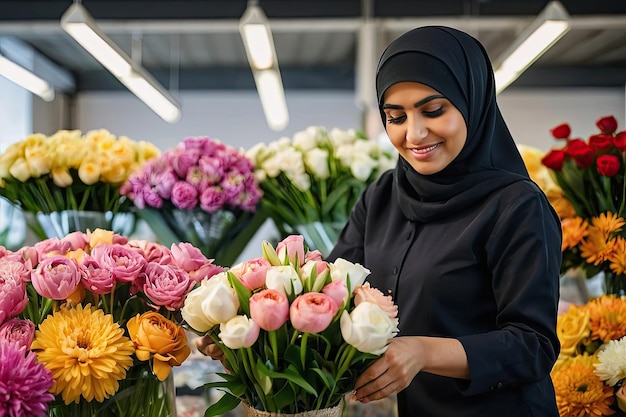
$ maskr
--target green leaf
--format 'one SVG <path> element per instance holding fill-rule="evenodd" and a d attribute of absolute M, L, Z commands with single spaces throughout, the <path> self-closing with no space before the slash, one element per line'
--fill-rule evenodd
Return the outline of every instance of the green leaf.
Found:
<path fill-rule="evenodd" d="M 295 403 L 296 397 L 296 393 L 293 388 L 289 383 L 285 383 L 281 389 L 277 390 L 273 397 L 275 405 L 277 410 L 281 410 L 290 405 Z"/>
<path fill-rule="evenodd" d="M 316 373 L 317 373 L 324 384 L 328 389 L 333 390 L 335 385 L 334 377 L 331 373 L 324 369 L 317 368 L 313 368 L 310 370 Z"/>
<path fill-rule="evenodd" d="M 238 406 L 241 401 L 240 399 L 228 393 L 224 393 L 224 395 L 215 403 L 208 407 L 203 417 L 209 417 L 220 416 L 232 410 Z"/>
<path fill-rule="evenodd" d="M 240 302 L 240 306 L 246 316 L 250 318 L 250 299 L 252 292 L 248 288 L 244 286 L 238 278 L 231 272 L 227 270 L 228 279 L 231 285 L 234 289 Z"/>
<path fill-rule="evenodd" d="M 289 365 L 283 372 L 278 372 L 270 371 L 261 361 L 257 361 L 257 369 L 259 373 L 263 376 L 271 378 L 280 379 L 285 379 L 294 384 L 302 388 L 311 394 L 316 396 L 317 392 L 301 375 L 297 368 L 293 365 Z"/>

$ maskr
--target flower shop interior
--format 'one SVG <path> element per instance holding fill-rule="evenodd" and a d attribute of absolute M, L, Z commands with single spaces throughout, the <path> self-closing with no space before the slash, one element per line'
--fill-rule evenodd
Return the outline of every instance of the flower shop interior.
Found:
<path fill-rule="evenodd" d="M 292 139 L 319 126 L 326 132 L 358 132 L 393 158 L 393 151 L 383 130 L 375 97 L 374 80 L 378 56 L 389 42 L 412 27 L 441 24 L 464 30 L 478 38 L 485 46 L 495 67 L 537 27 L 541 16 L 552 11 L 567 24 L 565 31 L 499 91 L 498 104 L 517 144 L 544 154 L 559 144 L 550 129 L 567 122 L 573 137 L 586 138 L 598 132 L 595 124 L 601 119 L 613 115 L 619 132 L 626 129 L 626 2 L 573 0 L 552 1 L 444 0 L 434 2 L 399 0 L 130 0 L 120 1 L 98 0 L 1 0 L 0 11 L 0 153 L 36 133 L 49 138 L 61 130 L 87 132 L 103 130 L 114 137 L 149 142 L 161 153 L 174 148 L 188 138 L 209 138 L 244 151 L 285 138 Z M 200 354 L 189 341 L 191 356 L 172 370 L 177 398 L 171 417 L 201 417 L 209 404 L 216 402 L 220 391 L 201 388 L 204 383 L 213 381 L 221 365 Z M 155 88 L 145 102 L 122 76 L 117 76 L 87 51 L 71 33 L 71 24 L 82 19 L 97 30 L 123 55 L 122 61 Z M 282 100 L 265 106 L 258 89 L 260 70 L 255 68 L 242 29 L 246 18 L 271 30 L 273 55 L 269 68 L 277 73 L 280 88 L 272 100 Z M 300 230 L 286 221 L 280 225 L 267 216 L 244 238 L 228 237 L 236 251 L 224 268 L 261 255 L 262 241 L 278 242 L 286 231 Z M 0 200 L 0 244 L 11 250 L 33 245 L 42 238 L 29 227 L 26 214 L 4 198 Z M 47 83 L 47 92 L 37 95 L 4 73 L 5 60 L 19 65 Z M 182 237 L 159 235 L 148 217 L 135 216 L 128 238 L 154 241 L 169 245 Z M 352 405 L 346 414 L 365 417 L 393 415 L 393 400 L 364 405 Z M 581 289 L 579 280 L 563 282 L 562 296 L 577 302 L 589 288 Z M 164 115 L 147 104 L 165 100 L 174 108 Z M 151 203 L 145 198 L 136 203 L 139 209 Z M 277 116 L 269 114 L 272 107 L 285 110 Z M 223 415 L 239 415 L 236 410 Z"/>

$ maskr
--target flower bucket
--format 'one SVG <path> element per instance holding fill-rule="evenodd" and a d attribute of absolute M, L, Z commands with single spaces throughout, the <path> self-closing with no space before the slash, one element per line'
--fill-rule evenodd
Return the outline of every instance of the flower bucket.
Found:
<path fill-rule="evenodd" d="M 342 400 L 339 404 L 333 407 L 317 410 L 310 410 L 292 414 L 269 412 L 255 409 L 246 403 L 242 403 L 243 415 L 246 417 L 341 417 L 344 409 L 344 401 Z"/>

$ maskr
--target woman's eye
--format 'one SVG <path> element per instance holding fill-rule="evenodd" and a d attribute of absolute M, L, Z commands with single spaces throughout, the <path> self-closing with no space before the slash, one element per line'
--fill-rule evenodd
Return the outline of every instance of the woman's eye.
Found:
<path fill-rule="evenodd" d="M 406 115 L 401 115 L 403 116 L 396 117 L 388 116 L 387 121 L 388 123 L 393 124 L 398 124 L 403 123 L 406 119 Z"/>
<path fill-rule="evenodd" d="M 443 107 L 439 107 L 438 109 L 431 111 L 423 111 L 424 116 L 431 118 L 434 118 L 439 116 L 443 114 Z"/>

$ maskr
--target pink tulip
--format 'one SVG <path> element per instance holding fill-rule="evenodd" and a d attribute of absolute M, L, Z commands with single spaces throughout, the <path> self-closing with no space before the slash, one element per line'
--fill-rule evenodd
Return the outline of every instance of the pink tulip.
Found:
<path fill-rule="evenodd" d="M 10 342 L 16 342 L 19 346 L 23 346 L 27 349 L 29 349 L 34 338 L 35 332 L 34 324 L 29 320 L 13 318 L 0 325 L 0 343 L 5 341 Z"/>
<path fill-rule="evenodd" d="M 338 310 L 338 305 L 332 298 L 325 294 L 309 292 L 298 296 L 293 302 L 290 308 L 289 315 L 292 324 L 295 329 L 307 333 L 318 333 L 326 329 L 333 319 Z"/>
<path fill-rule="evenodd" d="M 290 235 L 283 240 L 277 244 L 276 251 L 282 263 L 285 253 L 292 263 L 295 263 L 295 258 L 297 254 L 298 261 L 299 261 L 297 266 L 301 266 L 305 263 L 304 243 L 304 239 L 302 235 Z"/>
<path fill-rule="evenodd" d="M 338 306 L 342 306 L 344 302 L 348 299 L 349 293 L 347 287 L 345 283 L 341 281 L 334 281 L 326 285 L 321 291 L 335 301 Z"/>
<path fill-rule="evenodd" d="M 190 279 L 188 273 L 181 269 L 167 265 L 162 265 L 155 262 L 150 262 L 145 269 L 145 282 L 143 286 L 143 291 L 152 303 L 159 306 L 163 306 L 172 311 L 182 308 L 187 292 L 194 284 Z"/>
<path fill-rule="evenodd" d="M 55 300 L 65 300 L 75 289 L 80 282 L 81 278 L 78 268 L 74 262 L 62 256 L 52 256 L 41 261 L 31 276 L 32 283 L 37 292 L 44 297 Z"/>
<path fill-rule="evenodd" d="M 250 299 L 250 306 L 251 318 L 263 329 L 267 331 L 277 330 L 286 322 L 289 317 L 289 303 L 287 297 L 282 293 L 276 290 L 266 289 L 254 294 Z"/>
<path fill-rule="evenodd" d="M 245 287 L 253 291 L 264 286 L 265 284 L 266 271 L 272 266 L 265 258 L 255 258 L 231 267 L 229 271 L 233 273 L 242 283 Z"/>
<path fill-rule="evenodd" d="M 28 303 L 28 299 L 26 291 L 26 282 L 18 275 L 13 272 L 23 266 L 18 262 L 4 260 L 0 262 L 0 324 L 6 320 L 14 317 L 21 313 L 26 307 Z"/>

